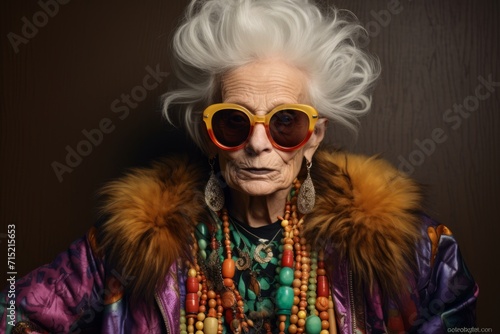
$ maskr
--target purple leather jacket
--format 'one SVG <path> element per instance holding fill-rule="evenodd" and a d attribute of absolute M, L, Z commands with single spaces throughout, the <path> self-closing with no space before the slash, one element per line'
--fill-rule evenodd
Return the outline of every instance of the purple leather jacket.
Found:
<path fill-rule="evenodd" d="M 100 255 L 96 246 L 96 228 L 92 228 L 85 236 L 76 241 L 50 264 L 40 267 L 16 282 L 15 294 L 7 288 L 0 296 L 0 333 L 13 333 L 15 324 L 19 328 L 31 328 L 31 332 L 70 333 L 107 333 L 111 334 L 132 333 L 180 333 L 180 313 L 185 295 L 186 270 L 181 265 L 181 259 L 171 265 L 164 277 L 163 288 L 156 291 L 154 303 L 132 302 L 124 289 L 135 280 L 112 267 Z M 414 248 L 416 267 L 413 274 L 408 277 L 405 289 L 409 293 L 399 303 L 383 302 L 382 294 L 378 285 L 370 290 L 360 291 L 354 284 L 352 265 L 347 257 L 332 256 L 328 258 L 328 273 L 334 301 L 338 333 L 446 333 L 449 327 L 475 327 L 475 306 L 478 288 L 464 263 L 455 239 L 447 228 L 422 215 L 420 221 L 421 237 Z"/>

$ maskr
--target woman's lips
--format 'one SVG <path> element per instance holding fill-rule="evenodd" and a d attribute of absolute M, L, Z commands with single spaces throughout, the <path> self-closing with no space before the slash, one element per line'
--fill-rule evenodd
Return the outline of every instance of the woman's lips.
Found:
<path fill-rule="evenodd" d="M 244 168 L 243 171 L 256 175 L 265 175 L 273 172 L 273 170 L 272 169 L 260 168 Z"/>

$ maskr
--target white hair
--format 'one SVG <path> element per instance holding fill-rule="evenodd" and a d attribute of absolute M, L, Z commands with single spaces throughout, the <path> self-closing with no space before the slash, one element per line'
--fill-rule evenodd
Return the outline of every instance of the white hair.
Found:
<path fill-rule="evenodd" d="M 279 56 L 304 71 L 310 79 L 308 88 L 311 103 L 320 115 L 357 132 L 358 117 L 368 112 L 371 104 L 371 86 L 380 73 L 379 61 L 358 47 L 367 37 L 365 31 L 351 12 L 332 8 L 322 13 L 319 7 L 307 0 L 192 0 L 186 11 L 184 20 L 174 35 L 172 66 L 177 82 L 175 88 L 163 95 L 163 112 L 170 123 L 183 125 L 196 144 L 207 153 L 209 139 L 203 127 L 202 114 L 205 107 L 220 100 L 220 76 L 227 71 L 260 59 Z"/>

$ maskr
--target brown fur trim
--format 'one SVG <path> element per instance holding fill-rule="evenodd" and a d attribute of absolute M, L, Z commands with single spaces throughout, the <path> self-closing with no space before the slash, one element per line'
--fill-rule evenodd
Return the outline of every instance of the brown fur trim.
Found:
<path fill-rule="evenodd" d="M 186 157 L 180 157 L 161 160 L 148 169 L 136 169 L 118 181 L 112 182 L 101 191 L 106 197 L 103 210 L 107 220 L 98 230 L 98 250 L 105 255 L 107 269 L 115 270 L 130 278 L 130 286 L 125 287 L 134 299 L 152 300 L 156 289 L 160 287 L 171 265 L 181 257 L 190 258 L 190 246 L 193 242 L 191 234 L 192 229 L 205 214 L 202 190 L 209 172 L 200 168 L 203 164 L 190 160 Z"/>
<path fill-rule="evenodd" d="M 418 185 L 382 159 L 320 151 L 315 155 L 311 172 L 317 195 L 316 205 L 312 213 L 305 218 L 304 227 L 305 236 L 315 245 L 333 247 L 334 252 L 341 258 L 348 257 L 357 285 L 371 287 L 378 283 L 386 297 L 398 300 L 403 293 L 404 283 L 415 266 L 415 244 L 421 236 L 416 213 L 420 208 L 421 195 Z"/>

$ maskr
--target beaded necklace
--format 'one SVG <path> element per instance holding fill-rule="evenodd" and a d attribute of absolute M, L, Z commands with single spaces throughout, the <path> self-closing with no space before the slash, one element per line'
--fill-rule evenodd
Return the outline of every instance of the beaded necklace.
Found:
<path fill-rule="evenodd" d="M 239 291 L 246 289 L 244 284 L 234 282 L 237 266 L 233 253 L 234 245 L 231 239 L 232 229 L 227 211 L 223 209 L 217 215 L 218 224 L 199 223 L 193 234 L 197 241 L 192 248 L 193 261 L 187 263 L 189 269 L 186 282 L 186 294 L 184 306 L 181 310 L 181 334 L 222 334 L 227 332 L 234 333 L 289 333 L 328 334 L 336 331 L 333 304 L 325 268 L 323 252 L 314 252 L 302 236 L 303 224 L 302 216 L 297 210 L 296 201 L 301 182 L 295 180 L 289 199 L 286 203 L 284 217 L 279 217 L 283 231 L 279 253 L 275 292 L 271 299 L 275 300 L 273 314 L 263 318 L 262 323 L 256 324 L 245 311 L 245 301 Z"/>

